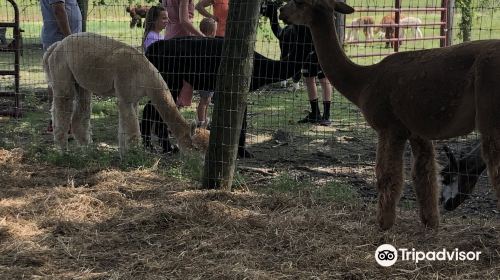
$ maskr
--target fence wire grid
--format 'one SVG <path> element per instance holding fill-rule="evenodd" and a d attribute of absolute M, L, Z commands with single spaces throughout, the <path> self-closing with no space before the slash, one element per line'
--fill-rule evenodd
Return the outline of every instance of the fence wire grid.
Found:
<path fill-rule="evenodd" d="M 376 154 L 376 136 L 374 131 L 368 126 L 357 108 L 349 102 L 333 87 L 331 95 L 316 61 L 311 40 L 304 42 L 303 30 L 297 27 L 287 39 L 294 43 L 279 41 L 274 27 L 286 32 L 291 29 L 277 18 L 279 2 L 268 0 L 262 2 L 256 36 L 254 60 L 246 118 L 240 146 L 236 180 L 236 187 L 247 183 L 283 180 L 287 186 L 309 184 L 345 184 L 355 186 L 359 194 L 366 199 L 375 199 L 374 166 Z M 52 131 L 48 131 L 52 98 L 48 91 L 42 63 L 43 49 L 40 36 L 43 21 L 39 1 L 15 1 L 19 10 L 19 35 L 15 30 L 15 12 L 10 2 L 1 0 L 0 7 L 0 29 L 0 108 L 4 116 L 0 117 L 0 149 L 22 148 L 35 160 L 74 168 L 101 167 L 125 163 L 118 159 L 118 134 L 123 132 L 119 127 L 117 99 L 113 97 L 93 95 L 91 105 L 92 144 L 88 150 L 75 150 L 74 155 L 65 157 L 56 152 Z M 144 75 L 148 70 L 145 64 L 137 70 L 132 62 L 146 56 L 159 71 L 171 91 L 183 117 L 205 127 L 211 127 L 211 116 L 214 105 L 208 98 L 215 90 L 218 66 L 222 57 L 223 38 L 175 38 L 155 43 L 146 51 L 143 44 L 145 11 L 157 3 L 121 1 L 90 1 L 87 13 L 86 30 L 109 38 L 130 47 L 128 57 L 113 68 L 85 68 L 99 84 L 106 73 L 138 73 L 135 81 L 114 81 L 130 85 L 128 92 L 138 92 L 155 86 Z M 450 46 L 466 40 L 496 39 L 500 36 L 500 7 L 496 1 L 471 1 L 470 10 L 450 0 L 395 1 L 391 0 L 350 0 L 346 3 L 355 8 L 356 13 L 335 19 L 340 24 L 337 28 L 346 54 L 357 64 L 370 65 L 395 52 L 420 50 Z M 154 113 L 150 114 L 151 122 L 144 122 L 145 110 L 150 99 L 146 97 L 140 99 L 136 113 L 144 133 L 144 125 L 149 126 L 148 135 L 143 135 L 142 140 L 149 147 L 133 147 L 126 166 L 146 166 L 160 158 L 165 170 L 186 159 L 177 157 L 177 139 L 173 138 Z M 464 208 L 475 209 L 480 213 L 491 212 L 495 207 L 493 191 L 484 171 Z M 476 133 L 465 137 L 435 142 L 439 161 L 444 166 L 448 163 L 444 145 L 458 158 L 465 157 L 479 143 Z M 177 172 L 193 178 L 201 176 L 200 162 Z M 411 153 L 408 148 L 405 154 L 406 178 L 409 187 Z M 415 199 L 412 188 L 406 187 L 402 202 L 412 203 Z M 193 26 L 199 31 L 203 17 L 198 11 L 194 11 Z M 185 86 L 188 93 L 190 85 L 194 90 L 193 102 L 190 98 L 178 98 Z M 98 52 L 98 50 L 78 50 L 68 56 Z M 18 73 L 16 69 L 16 49 L 20 56 Z M 164 30 L 159 34 L 161 39 L 173 30 Z M 70 149 L 77 149 L 76 141 L 69 141 Z M 207 105 L 206 120 L 200 102 Z M 119 45 L 110 44 L 101 49 L 112 49 Z M 239 77 L 225 77 L 240 82 Z M 16 74 L 20 82 L 16 86 Z"/>

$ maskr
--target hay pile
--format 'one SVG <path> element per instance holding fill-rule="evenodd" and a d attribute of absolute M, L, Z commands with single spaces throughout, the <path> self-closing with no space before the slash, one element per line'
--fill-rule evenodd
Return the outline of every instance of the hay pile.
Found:
<path fill-rule="evenodd" d="M 497 279 L 500 274 L 499 216 L 488 219 L 479 219 L 444 216 L 438 233 L 423 229 L 414 211 L 401 211 L 396 227 L 388 232 L 379 232 L 374 219 L 375 205 L 360 203 L 326 202 L 313 200 L 307 195 L 262 194 L 250 191 L 230 193 L 197 190 L 192 186 L 161 176 L 150 170 L 139 170 L 128 172 L 113 170 L 75 170 L 66 168 L 34 165 L 22 156 L 22 152 L 0 150 L 0 279 L 36 278 L 54 279 L 339 279 Z M 387 269 L 377 265 L 373 257 L 375 249 L 383 243 L 426 251 L 457 248 L 468 251 L 483 251 L 479 262 L 399 262 Z"/>

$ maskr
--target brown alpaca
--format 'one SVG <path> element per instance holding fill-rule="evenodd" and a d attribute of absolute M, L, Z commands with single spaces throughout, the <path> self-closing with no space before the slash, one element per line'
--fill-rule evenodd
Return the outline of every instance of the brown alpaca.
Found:
<path fill-rule="evenodd" d="M 372 40 L 374 36 L 374 30 L 373 26 L 375 22 L 373 18 L 369 16 L 364 16 L 362 17 L 353 19 L 351 22 L 352 28 L 349 29 L 346 36 L 346 40 L 349 42 L 358 41 L 359 39 L 359 32 L 362 30 L 365 36 L 365 40 Z"/>
<path fill-rule="evenodd" d="M 92 93 L 102 96 L 116 96 L 119 109 L 119 129 L 118 134 L 120 151 L 121 155 L 128 149 L 131 144 L 138 144 L 140 137 L 139 125 L 137 115 L 137 104 L 142 97 L 148 96 L 175 137 L 181 150 L 196 148 L 206 150 L 208 143 L 208 132 L 203 129 L 195 129 L 180 114 L 165 82 L 156 69 L 141 52 L 130 46 L 105 36 L 91 33 L 79 33 L 67 37 L 63 40 L 54 44 L 48 49 L 43 58 L 43 65 L 47 80 L 53 91 L 52 115 L 54 128 L 54 137 L 56 144 L 65 151 L 67 144 L 67 132 L 71 123 L 72 132 L 79 144 L 87 144 L 91 142 L 90 134 L 91 98 Z"/>
<path fill-rule="evenodd" d="M 380 23 L 382 25 L 391 25 L 393 26 L 389 26 L 378 28 L 378 32 L 382 33 L 385 39 L 392 39 L 396 38 L 395 31 L 395 26 L 396 20 L 395 22 L 396 17 L 394 13 L 391 14 L 385 15 L 384 15 Z M 386 42 L 386 48 L 393 47 L 395 46 L 396 42 L 394 41 L 389 41 L 391 42 Z M 405 17 L 405 16 L 401 14 L 400 15 L 400 19 L 406 18 Z"/>
<path fill-rule="evenodd" d="M 499 80 L 500 72 L 500 40 L 475 41 L 445 48 L 399 53 L 388 56 L 379 63 L 371 66 L 358 66 L 348 59 L 339 44 L 333 19 L 333 10 L 346 15 L 354 11 L 352 7 L 334 0 L 291 0 L 282 8 L 280 18 L 287 23 L 302 24 L 309 26 L 320 63 L 326 75 L 336 88 L 349 100 L 359 107 L 366 120 L 378 135 L 378 143 L 376 165 L 377 187 L 379 192 L 377 217 L 381 229 L 388 229 L 393 226 L 396 216 L 396 206 L 399 200 L 403 184 L 403 153 L 406 142 L 410 141 L 413 154 L 413 179 L 422 222 L 427 226 L 435 228 L 439 223 L 438 198 L 438 188 L 434 150 L 431 139 L 443 139 L 469 134 L 475 127 L 482 135 L 482 154 L 488 167 L 490 179 L 500 201 L 500 106 Z"/>

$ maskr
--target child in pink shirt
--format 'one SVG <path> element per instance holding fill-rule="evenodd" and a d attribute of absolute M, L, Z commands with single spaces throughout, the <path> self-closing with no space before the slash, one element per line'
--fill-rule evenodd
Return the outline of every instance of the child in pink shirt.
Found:
<path fill-rule="evenodd" d="M 165 39 L 169 39 L 177 37 L 190 36 L 205 36 L 193 25 L 194 9 L 194 5 L 193 0 L 162 0 L 162 6 L 165 7 L 169 15 L 170 20 L 167 24 L 166 29 Z"/>

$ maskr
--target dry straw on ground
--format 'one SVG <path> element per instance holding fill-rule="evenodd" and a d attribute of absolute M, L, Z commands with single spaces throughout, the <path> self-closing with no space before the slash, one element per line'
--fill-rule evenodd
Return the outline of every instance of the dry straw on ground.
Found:
<path fill-rule="evenodd" d="M 500 271 L 499 215 L 487 218 L 466 218 L 444 215 L 439 233 L 423 229 L 414 210 L 401 210 L 396 226 L 390 231 L 380 233 L 374 219 L 375 205 L 360 202 L 314 201 L 305 192 L 299 195 L 263 194 L 252 191 L 229 193 L 197 190 L 192 186 L 147 170 L 126 172 L 114 170 L 75 170 L 66 168 L 36 165 L 24 158 L 20 150 L 0 150 L 0 279 L 287 279 L 498 279 Z M 375 249 L 382 243 L 390 243 L 398 247 L 415 248 L 422 251 L 456 248 L 467 251 L 483 251 L 478 262 L 399 262 L 390 268 L 379 267 L 373 257 Z"/>

